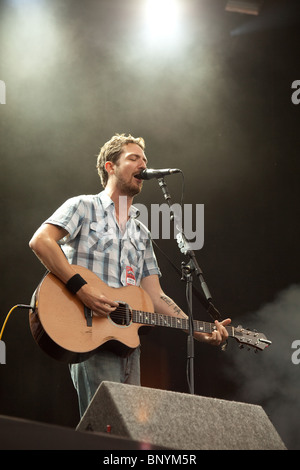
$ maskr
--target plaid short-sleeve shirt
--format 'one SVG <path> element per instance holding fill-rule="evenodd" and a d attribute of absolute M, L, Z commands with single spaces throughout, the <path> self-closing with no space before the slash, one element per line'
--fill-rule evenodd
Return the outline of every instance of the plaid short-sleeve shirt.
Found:
<path fill-rule="evenodd" d="M 74 197 L 68 200 L 59 208 L 44 222 L 62 227 L 70 234 L 60 242 L 62 248 L 70 264 L 80 265 L 92 271 L 111 287 L 119 287 L 127 285 L 140 285 L 141 279 L 152 274 L 161 275 L 153 249 L 149 230 L 143 224 L 136 220 L 138 212 L 135 207 L 131 206 L 125 232 L 121 233 L 115 217 L 115 211 L 114 204 L 106 192 L 102 192 L 96 195 L 86 195 Z"/>

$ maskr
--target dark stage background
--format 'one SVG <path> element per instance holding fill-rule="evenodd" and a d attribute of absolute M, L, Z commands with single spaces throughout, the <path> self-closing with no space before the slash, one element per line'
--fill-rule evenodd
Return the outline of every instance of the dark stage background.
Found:
<path fill-rule="evenodd" d="M 215 303 L 224 318 L 230 316 L 234 324 L 262 331 L 274 344 L 261 354 L 239 349 L 232 339 L 227 351 L 195 343 L 195 390 L 197 394 L 259 404 L 264 408 L 288 448 L 300 449 L 300 366 L 292 362 L 292 342 L 300 338 L 299 240 L 299 139 L 300 105 L 292 103 L 292 83 L 300 78 L 299 61 L 299 1 L 265 1 L 259 16 L 226 12 L 224 0 L 182 0 L 181 34 L 172 40 L 159 34 L 168 32 L 171 18 L 156 29 L 156 42 L 147 38 L 142 0 L 78 1 L 0 1 L 0 79 L 6 83 L 6 104 L 0 104 L 1 181 L 1 325 L 12 305 L 28 302 L 44 271 L 27 244 L 35 230 L 65 199 L 78 194 L 98 193 L 101 188 L 95 168 L 96 156 L 102 144 L 118 131 L 145 137 L 150 168 L 179 167 L 185 174 L 184 203 L 205 205 L 205 245 L 196 254 Z M 1 365 L 0 414 L 72 427 L 78 423 L 77 399 L 66 366 L 47 357 L 34 343 L 29 328 L 27 311 L 15 310 L 10 318 L 3 334 L 7 352 L 6 365 Z M 157 329 L 143 339 L 142 377 L 144 386 L 187 392 L 186 370 L 186 336 L 181 332 Z M 186 310 L 185 286 L 163 255 L 157 250 L 164 290 Z M 164 202 L 156 180 L 144 183 L 143 192 L 136 201 L 147 205 Z M 174 239 L 156 241 L 179 269 L 183 258 Z M 166 178 L 173 202 L 181 202 L 181 176 L 175 175 Z M 212 320 L 195 297 L 194 318 Z"/>

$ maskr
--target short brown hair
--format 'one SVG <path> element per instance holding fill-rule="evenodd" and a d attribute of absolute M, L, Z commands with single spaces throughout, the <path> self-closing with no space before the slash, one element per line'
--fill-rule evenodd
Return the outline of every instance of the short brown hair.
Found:
<path fill-rule="evenodd" d="M 119 159 L 121 154 L 124 146 L 130 143 L 138 144 L 145 151 L 145 143 L 144 139 L 140 137 L 136 138 L 131 135 L 120 134 L 116 134 L 107 142 L 103 145 L 98 156 L 96 165 L 101 182 L 105 189 L 108 179 L 108 175 L 105 168 L 105 164 L 108 160 L 116 164 Z"/>

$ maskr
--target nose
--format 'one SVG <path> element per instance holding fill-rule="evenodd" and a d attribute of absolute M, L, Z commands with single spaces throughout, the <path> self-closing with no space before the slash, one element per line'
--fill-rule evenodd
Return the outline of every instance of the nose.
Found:
<path fill-rule="evenodd" d="M 140 170 L 143 170 L 147 168 L 147 163 L 143 160 L 141 160 L 139 167 Z"/>

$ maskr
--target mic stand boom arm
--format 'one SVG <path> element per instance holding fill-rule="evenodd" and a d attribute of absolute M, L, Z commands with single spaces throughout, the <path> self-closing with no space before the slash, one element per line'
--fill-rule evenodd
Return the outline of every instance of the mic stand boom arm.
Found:
<path fill-rule="evenodd" d="M 181 252 L 186 255 L 190 257 L 191 268 L 196 274 L 199 279 L 202 290 L 204 294 L 206 301 L 202 303 L 207 309 L 208 313 L 211 315 L 214 320 L 221 320 L 221 316 L 219 311 L 215 307 L 212 303 L 212 298 L 210 292 L 206 283 L 203 276 L 203 273 L 196 259 L 194 251 L 190 247 L 188 240 L 186 238 L 182 228 L 177 226 L 178 233 L 176 237 L 177 238 L 177 242 Z M 164 197 L 168 204 L 170 209 L 170 218 L 173 222 L 175 220 L 174 213 L 172 209 L 171 198 L 166 184 L 163 178 L 159 178 L 158 181 L 160 187 L 161 187 Z"/>
<path fill-rule="evenodd" d="M 192 273 L 195 272 L 198 278 L 208 306 L 207 310 L 214 319 L 221 319 L 220 314 L 213 304 L 211 295 L 207 285 L 204 279 L 202 270 L 200 268 L 196 259 L 194 251 L 190 248 L 189 243 L 184 234 L 182 227 L 177 227 L 178 233 L 176 238 L 180 251 L 189 257 L 189 261 L 186 263 L 181 263 L 182 280 L 186 282 L 186 295 L 188 310 L 189 326 L 187 346 L 188 374 L 189 372 L 188 381 L 189 388 L 191 394 L 194 394 L 194 338 L 192 297 L 193 289 L 193 282 Z M 168 204 L 170 209 L 170 219 L 174 222 L 174 214 L 172 210 L 171 199 L 167 186 L 163 178 L 159 178 L 158 183 L 162 190 L 164 197 Z"/>

